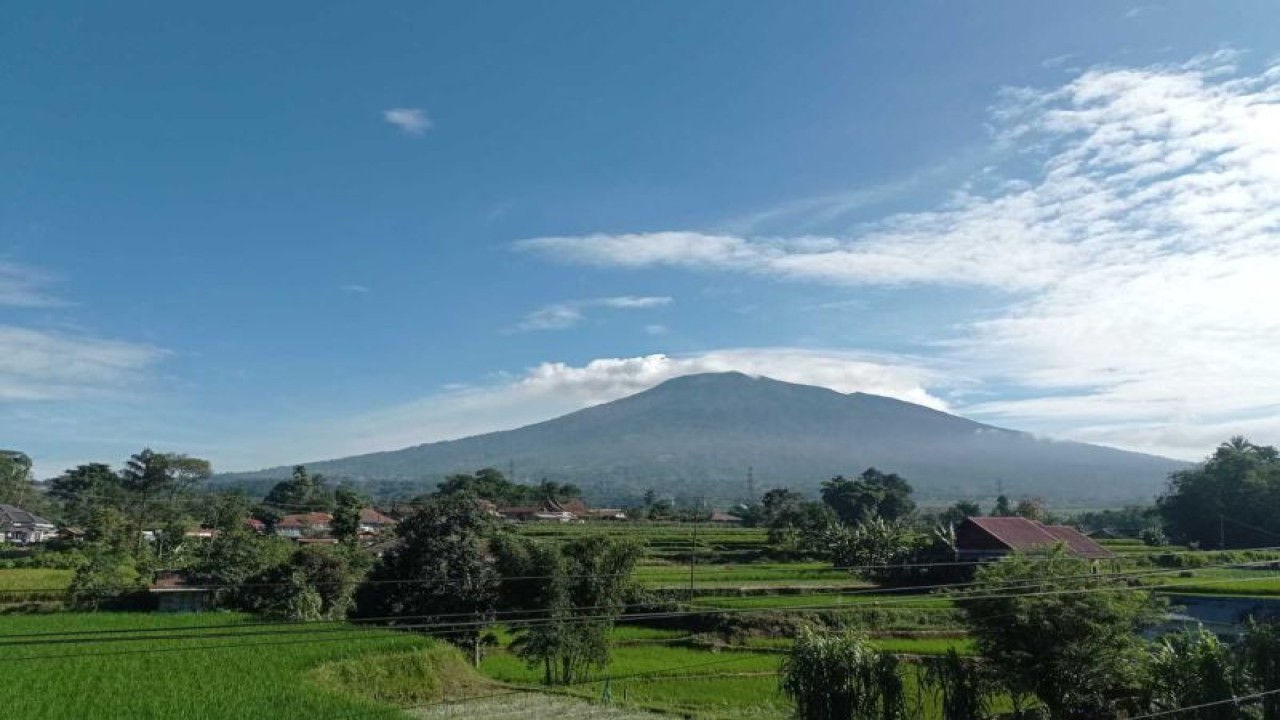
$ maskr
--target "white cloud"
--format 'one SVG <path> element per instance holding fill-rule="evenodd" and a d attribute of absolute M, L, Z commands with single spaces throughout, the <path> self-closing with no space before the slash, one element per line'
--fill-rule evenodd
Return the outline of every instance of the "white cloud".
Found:
<path fill-rule="evenodd" d="M 644 329 L 647 334 L 656 336 L 668 334 L 669 330 L 667 326 L 660 324 L 647 324 Z"/>
<path fill-rule="evenodd" d="M 64 302 L 46 292 L 46 287 L 52 279 L 43 272 L 25 265 L 9 262 L 0 262 L 0 306 L 38 308 L 64 305 Z"/>
<path fill-rule="evenodd" d="M 566 304 L 554 304 L 539 308 L 528 314 L 515 328 L 521 331 L 559 330 L 572 328 L 581 322 L 585 317 L 580 309 L 572 305 Z"/>
<path fill-rule="evenodd" d="M 602 298 L 590 303 L 618 309 L 641 309 L 665 306 L 672 302 L 672 298 L 665 296 L 618 296 Z"/>
<path fill-rule="evenodd" d="M 10 326 L 0 326 L 0 401 L 33 401 L 70 400 L 98 395 L 121 389 L 138 380 L 142 372 L 162 358 L 166 352 L 154 347 L 126 342 L 63 334 Z"/>
<path fill-rule="evenodd" d="M 420 137 L 435 126 L 423 108 L 394 108 L 383 111 L 383 117 L 385 121 L 395 126 L 408 135 L 415 137 Z"/>
<path fill-rule="evenodd" d="M 973 322 L 942 346 L 948 360 L 964 364 L 970 374 L 1023 388 L 1016 399 L 974 405 L 969 411 L 1027 428 L 1060 427 L 1067 435 L 1197 457 L 1207 450 L 1195 428 L 1253 427 L 1272 433 L 1258 441 L 1279 443 L 1280 366 L 1280 208 L 1280 66 L 1247 76 L 1235 72 L 1236 53 L 1223 52 L 1178 66 L 1094 69 L 1055 89 L 1007 91 L 992 115 L 997 145 L 1014 152 L 1001 172 L 978 177 L 933 210 L 889 216 L 851 236 L 754 237 L 691 231 L 536 238 L 517 243 L 518 248 L 572 263 L 630 268 L 669 267 L 735 272 L 836 285 L 939 285 L 984 287 L 1007 293 L 1009 306 L 998 315 Z M 1033 173 L 1024 170 L 1028 158 L 1040 162 Z"/>
<path fill-rule="evenodd" d="M 340 287 L 341 291 L 354 294 L 368 294 L 373 291 L 370 287 L 360 284 L 345 284 Z"/>
<path fill-rule="evenodd" d="M 674 302 L 670 296 L 613 296 L 581 300 L 569 301 L 543 306 L 529 313 L 513 329 L 521 332 L 551 330 L 562 330 L 574 327 L 586 319 L 585 309 L 596 307 L 624 310 L 649 309 L 666 306 Z"/>

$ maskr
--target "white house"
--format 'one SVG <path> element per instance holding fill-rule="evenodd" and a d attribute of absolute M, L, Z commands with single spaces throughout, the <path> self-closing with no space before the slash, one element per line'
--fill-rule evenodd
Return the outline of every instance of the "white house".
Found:
<path fill-rule="evenodd" d="M 40 543 L 54 536 L 56 528 L 53 523 L 18 507 L 10 505 L 0 504 L 0 542 L 20 544 Z"/>

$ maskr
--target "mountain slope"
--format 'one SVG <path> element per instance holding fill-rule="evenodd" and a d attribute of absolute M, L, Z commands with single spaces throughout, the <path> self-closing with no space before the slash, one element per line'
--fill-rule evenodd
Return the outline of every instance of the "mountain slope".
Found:
<path fill-rule="evenodd" d="M 829 389 L 731 373 L 683 376 L 632 396 L 522 428 L 403 449 L 307 464 L 312 471 L 349 479 L 422 479 L 489 466 L 505 469 L 513 463 L 520 479 L 545 477 L 576 482 L 600 499 L 625 497 L 652 488 L 729 500 L 743 496 L 748 466 L 754 469 L 757 489 L 785 485 L 809 489 L 835 474 L 855 475 L 871 465 L 910 478 L 920 497 L 942 499 L 992 495 L 999 480 L 1011 496 L 1038 494 L 1057 501 L 1104 503 L 1151 498 L 1171 471 L 1187 465 L 1175 460 L 1079 443 L 1038 439 L 1026 433 L 986 425 L 895 399 L 860 393 L 845 395 Z M 287 470 L 280 468 L 223 477 L 239 479 L 285 477 Z"/>

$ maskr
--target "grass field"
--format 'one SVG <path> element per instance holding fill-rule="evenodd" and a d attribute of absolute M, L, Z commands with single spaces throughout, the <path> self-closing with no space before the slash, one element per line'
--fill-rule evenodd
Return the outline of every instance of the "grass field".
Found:
<path fill-rule="evenodd" d="M 879 649 L 896 654 L 929 656 L 946 654 L 948 650 L 955 649 L 959 654 L 969 656 L 976 654 L 976 645 L 971 637 L 874 637 L 869 639 L 869 643 Z M 794 641 L 789 638 L 765 637 L 743 639 L 742 645 L 751 648 L 782 650 L 790 650 Z"/>
<path fill-rule="evenodd" d="M 777 673 L 783 657 L 775 652 L 731 651 L 714 652 L 708 649 L 665 644 L 615 646 L 611 664 L 599 677 L 609 677 L 608 688 L 615 702 L 632 706 L 686 714 L 702 718 L 785 718 L 789 707 L 777 693 Z M 489 677 L 505 682 L 532 685 L 541 680 L 541 669 L 528 667 L 518 657 L 501 650 L 484 658 L 481 669 Z M 572 687 L 573 694 L 599 699 L 605 691 L 605 682 L 597 681 Z M 627 677 L 639 674 L 645 677 Z"/>
<path fill-rule="evenodd" d="M 698 564 L 693 567 L 693 587 L 702 589 L 761 588 L 818 586 L 843 587 L 870 587 L 869 583 L 863 582 L 845 571 L 834 569 L 827 563 L 752 563 L 748 564 Z M 644 585 L 655 588 L 688 588 L 690 581 L 690 568 L 686 565 L 664 564 L 660 565 L 644 565 L 637 568 L 636 577 Z"/>
<path fill-rule="evenodd" d="M 390 707 L 351 691 L 354 685 L 371 692 L 378 691 L 378 668 L 388 669 L 378 658 L 396 652 L 395 672 L 404 675 L 403 663 L 429 670 L 455 665 L 453 650 L 430 640 L 401 633 L 327 625 L 342 632 L 316 635 L 317 626 L 274 625 L 249 628 L 250 617 L 235 614 L 165 615 L 112 613 L 86 614 L 59 613 L 33 616 L 0 616 L 0 656 L 5 660 L 0 685 L 7 716 L 56 720 L 102 717 L 161 718 L 331 717 L 344 714 L 373 713 L 370 717 L 392 717 L 379 711 Z M 127 631 L 116 635 L 17 638 L 16 634 Z M 413 688 L 418 700 L 444 691 L 426 679 Z M 230 626 L 217 630 L 197 630 L 204 625 Z M 151 630 L 149 639 L 136 639 Z"/>
<path fill-rule="evenodd" d="M 39 590 L 65 590 L 69 585 L 74 574 L 73 570 L 34 568 L 20 568 L 16 569 L 0 569 L 0 591 L 9 592 Z M 0 596 L 0 603 L 5 599 Z"/>
<path fill-rule="evenodd" d="M 736 609 L 755 609 L 802 608 L 837 609 L 844 606 L 866 607 L 880 605 L 885 609 L 918 610 L 922 609 L 937 610 L 949 610 L 955 607 L 951 599 L 943 597 L 916 595 L 866 593 L 858 594 L 827 592 L 778 595 L 709 595 L 697 597 L 689 603 L 697 607 Z"/>

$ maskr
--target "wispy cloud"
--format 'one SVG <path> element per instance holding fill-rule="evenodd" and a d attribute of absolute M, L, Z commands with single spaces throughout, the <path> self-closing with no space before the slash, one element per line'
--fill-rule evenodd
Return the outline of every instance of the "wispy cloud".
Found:
<path fill-rule="evenodd" d="M 978 177 L 933 210 L 889 216 L 852 236 L 767 237 L 688 231 L 534 238 L 517 243 L 517 248 L 569 263 L 632 268 L 666 267 L 708 269 L 838 285 L 942 285 L 990 288 L 1008 294 L 1007 310 L 971 323 L 941 346 L 946 356 L 994 382 L 1023 387 L 1022 398 L 973 406 L 972 411 L 1034 427 L 1054 425 L 1070 433 L 1105 426 L 1112 444 L 1168 450 L 1196 423 L 1248 418 L 1248 426 L 1274 428 L 1280 442 L 1280 409 L 1267 404 L 1280 395 L 1280 312 L 1280 205 L 1280 65 L 1246 76 L 1235 70 L 1236 55 L 1227 51 L 1176 66 L 1093 69 L 1056 88 L 1006 92 L 991 119 L 1000 146 L 1018 150 L 1001 175 L 1012 179 L 980 192 L 990 182 Z M 1039 169 L 1031 175 L 1021 171 L 1029 154 L 1039 155 Z M 1199 456 L 1203 447 L 1178 454 Z"/>
<path fill-rule="evenodd" d="M 126 388 L 142 378 L 142 373 L 166 355 L 164 350 L 147 345 L 10 326 L 0 326 L 0 401 L 38 401 L 71 400 L 101 395 Z"/>
<path fill-rule="evenodd" d="M 673 298 L 665 296 L 613 296 L 582 300 L 569 301 L 547 305 L 530 312 L 512 329 L 520 332 L 569 329 L 576 326 L 586 319 L 586 309 L 594 307 L 600 307 L 612 309 L 629 310 L 656 308 L 672 304 Z"/>
<path fill-rule="evenodd" d="M 47 273 L 32 267 L 16 263 L 0 261 L 0 306 L 17 307 L 52 307 L 68 304 L 49 293 L 47 288 L 53 280 Z"/>
<path fill-rule="evenodd" d="M 400 129 L 404 133 L 413 137 L 421 137 L 434 126 L 432 121 L 423 108 L 393 108 L 383 111 L 384 120 Z"/>
<path fill-rule="evenodd" d="M 340 287 L 340 290 L 347 293 L 356 294 L 368 294 L 372 292 L 371 288 L 365 285 L 352 283 L 354 284 L 345 284 Z"/>

